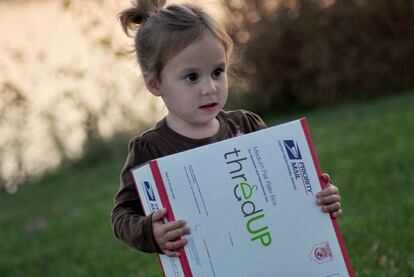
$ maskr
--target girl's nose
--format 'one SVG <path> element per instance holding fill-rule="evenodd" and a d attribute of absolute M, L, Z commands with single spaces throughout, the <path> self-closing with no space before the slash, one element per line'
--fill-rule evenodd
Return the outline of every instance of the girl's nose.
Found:
<path fill-rule="evenodd" d="M 202 94 L 205 95 L 209 95 L 217 92 L 217 88 L 214 80 L 210 79 L 208 79 L 203 86 L 202 90 Z"/>

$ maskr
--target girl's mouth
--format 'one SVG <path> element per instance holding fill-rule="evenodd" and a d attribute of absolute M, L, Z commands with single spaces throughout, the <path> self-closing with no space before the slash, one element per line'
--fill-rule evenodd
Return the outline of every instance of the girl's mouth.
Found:
<path fill-rule="evenodd" d="M 215 107 L 219 104 L 217 103 L 208 103 L 210 104 L 203 105 L 198 108 L 202 109 L 202 110 L 207 112 L 215 110 Z"/>
<path fill-rule="evenodd" d="M 216 106 L 218 104 L 216 103 L 211 103 L 204 105 L 200 106 L 200 108 L 203 108 L 201 109 L 206 108 L 211 108 Z"/>

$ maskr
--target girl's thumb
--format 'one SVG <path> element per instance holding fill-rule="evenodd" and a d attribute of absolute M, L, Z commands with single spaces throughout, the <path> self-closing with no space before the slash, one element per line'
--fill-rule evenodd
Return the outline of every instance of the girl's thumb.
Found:
<path fill-rule="evenodd" d="M 330 182 L 330 175 L 326 173 L 323 173 L 322 176 L 323 180 L 327 183 Z"/>
<path fill-rule="evenodd" d="M 154 212 L 152 216 L 152 221 L 158 221 L 162 219 L 167 214 L 167 210 L 164 208 L 163 208 L 159 210 Z"/>

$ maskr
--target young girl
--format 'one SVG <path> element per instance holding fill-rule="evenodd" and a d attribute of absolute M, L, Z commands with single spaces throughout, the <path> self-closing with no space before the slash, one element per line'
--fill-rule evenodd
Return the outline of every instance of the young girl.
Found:
<path fill-rule="evenodd" d="M 192 5 L 170 5 L 164 8 L 165 0 L 137 0 L 132 2 L 132 7 L 121 12 L 120 19 L 124 31 L 129 35 L 129 29 L 136 31 L 135 38 L 135 47 L 138 62 L 141 68 L 147 89 L 155 96 L 162 98 L 169 113 L 151 129 L 131 140 L 127 160 L 121 174 L 120 188 L 115 197 L 115 206 L 112 212 L 112 223 L 115 235 L 129 245 L 141 251 L 162 253 L 171 256 L 179 256 L 178 249 L 184 246 L 187 242 L 183 235 L 191 232 L 183 219 L 163 224 L 162 219 L 167 213 L 165 208 L 145 217 L 129 170 L 134 167 L 157 158 L 266 128 L 260 117 L 250 112 L 242 110 L 227 112 L 222 110 L 226 102 L 228 91 L 227 73 L 232 52 L 232 41 L 222 27 L 200 8 Z M 332 184 L 317 195 L 317 202 L 324 212 L 330 212 L 334 218 L 342 213 L 338 189 Z M 328 184 L 330 181 L 329 175 L 324 174 L 323 178 Z"/>

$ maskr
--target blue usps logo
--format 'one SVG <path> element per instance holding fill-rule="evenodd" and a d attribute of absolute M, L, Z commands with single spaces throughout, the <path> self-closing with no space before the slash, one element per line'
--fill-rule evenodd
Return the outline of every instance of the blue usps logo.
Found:
<path fill-rule="evenodd" d="M 147 195 L 149 201 L 155 201 L 155 196 L 154 192 L 150 183 L 146 181 L 142 182 L 143 185 Z"/>
<path fill-rule="evenodd" d="M 283 140 L 284 145 L 287 153 L 289 157 L 289 159 L 293 160 L 297 160 L 302 159 L 302 158 L 297 142 L 293 140 Z"/>

